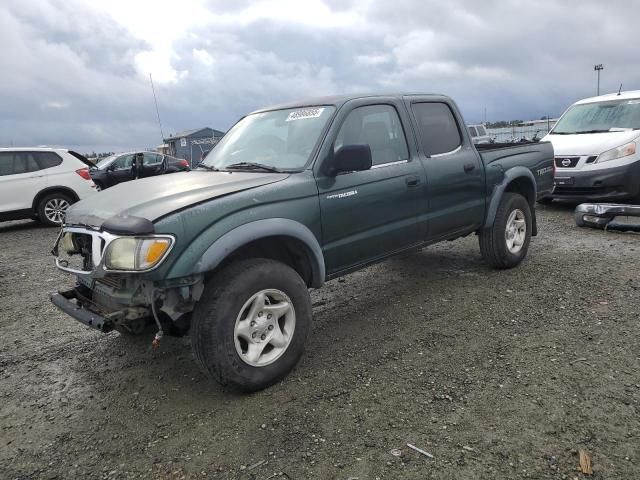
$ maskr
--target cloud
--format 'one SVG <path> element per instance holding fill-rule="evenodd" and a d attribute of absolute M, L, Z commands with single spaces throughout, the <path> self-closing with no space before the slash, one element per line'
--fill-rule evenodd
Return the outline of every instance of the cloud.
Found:
<path fill-rule="evenodd" d="M 622 82 L 625 89 L 640 88 L 640 65 L 635 60 L 636 17 L 640 14 L 640 4 L 625 0 L 616 9 L 596 0 L 559 2 L 544 0 L 536 3 L 485 1 L 385 0 L 276 0 L 227 2 L 220 0 L 187 0 L 177 3 L 142 0 L 96 0 L 89 5 L 79 0 L 5 0 L 0 15 L 0 41 L 4 48 L 0 61 L 0 144 L 58 144 L 128 149 L 156 145 L 161 141 L 148 76 L 152 72 L 165 133 L 207 125 L 224 131 L 245 113 L 256 108 L 301 97 L 364 91 L 423 91 L 449 94 L 457 101 L 469 122 L 482 120 L 485 108 L 490 120 L 559 115 L 571 102 L 595 93 L 594 63 L 603 63 L 602 92 L 615 91 Z"/>

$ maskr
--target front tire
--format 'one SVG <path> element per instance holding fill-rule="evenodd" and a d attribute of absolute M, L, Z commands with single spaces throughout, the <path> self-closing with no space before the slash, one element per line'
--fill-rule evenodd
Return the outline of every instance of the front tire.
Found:
<path fill-rule="evenodd" d="M 312 310 L 308 288 L 297 272 L 285 264 L 270 259 L 247 259 L 230 264 L 207 282 L 202 296 L 193 312 L 190 335 L 195 358 L 204 372 L 222 385 L 249 392 L 263 389 L 279 381 L 293 369 L 303 353 L 305 341 L 311 326 Z"/>
<path fill-rule="evenodd" d="M 64 221 L 67 208 L 73 203 L 73 200 L 66 194 L 56 192 L 44 196 L 40 201 L 37 208 L 38 219 L 46 226 L 61 226 Z"/>
<path fill-rule="evenodd" d="M 492 227 L 479 232 L 479 243 L 482 256 L 493 268 L 506 269 L 516 267 L 526 256 L 530 241 L 532 229 L 532 218 L 530 206 L 525 198 L 520 194 L 508 192 L 504 194 L 497 211 Z"/>

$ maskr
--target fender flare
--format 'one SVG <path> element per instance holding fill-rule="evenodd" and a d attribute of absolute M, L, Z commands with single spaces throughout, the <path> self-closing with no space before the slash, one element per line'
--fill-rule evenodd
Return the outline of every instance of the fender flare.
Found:
<path fill-rule="evenodd" d="M 523 166 L 517 166 L 511 168 L 505 172 L 502 182 L 494 187 L 488 208 L 484 228 L 491 228 L 494 222 L 498 207 L 507 188 L 510 183 L 519 178 L 525 178 L 530 181 L 533 190 L 533 194 L 530 201 L 531 207 L 533 230 L 532 235 L 537 235 L 537 225 L 535 213 L 535 204 L 537 197 L 537 185 L 533 173 L 527 168 Z"/>
<path fill-rule="evenodd" d="M 300 241 L 305 245 L 311 265 L 312 277 L 311 286 L 318 289 L 324 282 L 326 274 L 323 252 L 321 246 L 313 233 L 305 225 L 293 220 L 282 218 L 270 218 L 251 222 L 240 226 L 226 233 L 216 240 L 204 253 L 194 267 L 194 273 L 204 273 L 215 269 L 226 257 L 239 248 L 253 241 L 272 236 L 285 236 L 292 237 Z"/>

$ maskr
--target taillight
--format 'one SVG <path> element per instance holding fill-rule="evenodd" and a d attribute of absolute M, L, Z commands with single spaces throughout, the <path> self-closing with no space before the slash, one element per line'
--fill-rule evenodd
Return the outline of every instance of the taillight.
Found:
<path fill-rule="evenodd" d="M 177 163 L 182 167 L 189 167 L 189 162 L 187 160 L 183 159 L 182 159 Z"/>
<path fill-rule="evenodd" d="M 87 168 L 84 168 L 76 170 L 76 173 L 84 179 L 87 180 L 91 180 L 91 177 L 89 173 L 89 169 Z"/>

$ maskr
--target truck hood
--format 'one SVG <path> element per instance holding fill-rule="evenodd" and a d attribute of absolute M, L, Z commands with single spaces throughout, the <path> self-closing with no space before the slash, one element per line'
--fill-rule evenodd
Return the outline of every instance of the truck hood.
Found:
<path fill-rule="evenodd" d="M 619 131 L 600 133 L 587 134 L 559 135 L 550 134 L 545 136 L 542 140 L 551 142 L 553 146 L 555 156 L 575 156 L 598 155 L 608 150 L 621 146 L 634 140 L 640 136 L 640 131 Z"/>
<path fill-rule="evenodd" d="M 70 225 L 82 225 L 100 229 L 104 221 L 118 217 L 122 218 L 133 217 L 143 218 L 152 222 L 168 214 L 192 205 L 233 193 L 284 180 L 290 175 L 286 174 L 253 172 L 218 172 L 197 170 L 170 174 L 141 179 L 120 184 L 91 196 L 69 207 L 66 213 L 65 224 Z"/>

